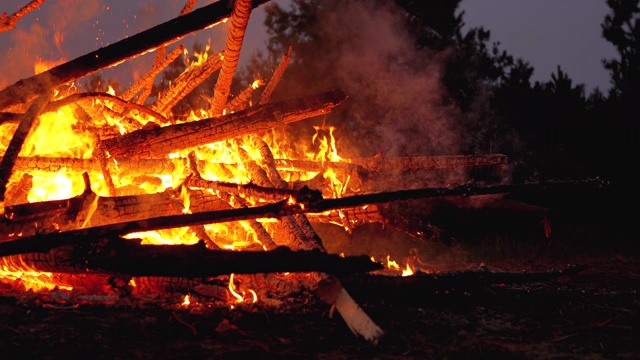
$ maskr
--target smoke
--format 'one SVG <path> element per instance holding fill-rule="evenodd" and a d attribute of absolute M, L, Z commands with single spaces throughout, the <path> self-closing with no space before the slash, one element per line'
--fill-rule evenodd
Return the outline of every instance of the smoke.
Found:
<path fill-rule="evenodd" d="M 414 48 L 414 41 L 404 27 L 405 19 L 399 10 L 391 6 L 374 6 L 375 2 L 367 1 L 338 2 L 338 8 L 332 8 L 322 14 L 318 22 L 322 27 L 321 34 L 330 40 L 336 54 L 333 68 L 340 84 L 352 99 L 349 122 L 355 141 L 354 145 L 362 155 L 369 156 L 381 152 L 386 156 L 407 156 L 445 154 L 456 154 L 459 150 L 458 135 L 455 129 L 456 108 L 443 102 L 443 89 L 440 79 L 447 53 L 432 53 Z"/>

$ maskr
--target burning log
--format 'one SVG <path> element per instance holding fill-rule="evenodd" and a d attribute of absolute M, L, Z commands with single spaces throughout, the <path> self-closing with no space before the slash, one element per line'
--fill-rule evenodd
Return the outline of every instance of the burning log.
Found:
<path fill-rule="evenodd" d="M 33 176 L 27 174 L 23 174 L 18 183 L 13 186 L 7 193 L 5 203 L 8 207 L 9 206 L 17 204 L 28 203 L 28 194 L 31 189 L 33 182 Z"/>
<path fill-rule="evenodd" d="M 23 237 L 34 236 L 59 231 L 67 231 L 79 228 L 77 222 L 79 209 L 86 200 L 89 193 L 85 193 L 71 199 L 7 206 L 5 216 L 0 221 L 0 241 L 5 241 Z M 98 197 L 96 201 L 96 208 L 88 222 L 87 226 L 98 226 L 133 221 L 141 221 L 147 218 L 161 217 L 182 214 L 182 207 L 176 206 L 175 201 L 181 189 L 169 189 L 160 193 L 139 195 L 111 197 Z M 191 190 L 189 196 L 191 210 L 197 212 L 218 210 L 231 208 L 216 196 L 203 191 Z"/>
<path fill-rule="evenodd" d="M 402 157 L 392 158 L 384 157 L 356 158 L 350 159 L 352 163 L 358 165 L 367 170 L 373 172 L 413 172 L 419 170 L 429 170 L 451 168 L 461 168 L 507 165 L 507 156 L 502 154 L 484 154 L 482 155 L 452 155 L 430 156 Z"/>
<path fill-rule="evenodd" d="M 215 87 L 214 95 L 211 106 L 211 113 L 215 116 L 221 116 L 229 95 L 231 85 L 238 63 L 245 32 L 251 13 L 251 0 L 234 0 L 233 9 L 231 16 L 231 24 L 223 56 L 222 65 Z"/>
<path fill-rule="evenodd" d="M 341 215 L 337 210 L 333 210 L 320 213 L 315 213 L 309 214 L 309 218 L 312 222 L 331 223 L 343 226 L 343 217 L 345 216 L 349 219 L 349 223 L 351 228 L 367 223 L 378 223 L 385 225 L 390 221 L 382 215 L 377 205 L 375 204 L 370 204 L 368 205 L 340 209 Z"/>
<path fill-rule="evenodd" d="M 8 31 L 14 28 L 19 20 L 25 15 L 30 12 L 38 8 L 46 0 L 32 0 L 31 2 L 20 9 L 13 14 L 9 16 L 4 12 L 0 18 L 0 32 Z"/>
<path fill-rule="evenodd" d="M 332 281 L 337 291 L 336 296 L 328 301 L 330 305 L 336 307 L 350 329 L 357 336 L 361 336 L 368 341 L 377 343 L 383 332 L 352 298 L 336 278 L 324 272 L 320 274 L 320 284 L 324 281 Z M 299 213 L 292 216 L 283 217 L 278 223 L 283 233 L 287 235 L 291 243 L 303 248 L 309 248 L 327 253 L 320 238 L 314 231 L 304 213 Z M 254 146 L 259 149 L 262 161 L 265 165 L 266 171 L 259 168 L 250 171 L 258 175 L 262 178 L 269 177 L 261 181 L 277 188 L 286 188 L 287 184 L 282 179 L 276 168 L 275 161 L 268 145 L 261 139 L 253 137 Z M 305 203 L 315 202 L 316 200 L 310 198 Z M 255 162 L 251 161 L 249 165 L 256 168 Z"/>
<path fill-rule="evenodd" d="M 449 188 L 428 188 L 378 193 L 374 194 L 358 195 L 334 199 L 322 199 L 314 202 L 290 204 L 284 201 L 247 208 L 206 211 L 196 213 L 158 217 L 112 224 L 49 234 L 37 235 L 0 243 L 0 256 L 4 256 L 29 252 L 46 252 L 56 247 L 71 244 L 80 244 L 88 239 L 119 236 L 129 233 L 165 229 L 175 227 L 209 224 L 261 218 L 279 218 L 306 213 L 319 213 L 331 210 L 388 202 L 411 199 L 452 196 L 467 196 L 506 193 L 517 191 L 527 191 L 545 189 L 574 189 L 580 187 L 590 188 L 603 185 L 602 181 L 597 179 L 588 179 L 577 181 L 558 181 L 541 183 L 508 184 L 502 185 L 480 186 L 465 185 Z M 299 199 L 308 198 L 302 194 Z"/>
<path fill-rule="evenodd" d="M 266 230 L 263 225 L 259 223 L 255 220 L 248 220 L 248 224 L 255 234 L 259 243 L 267 250 L 271 250 L 278 246 Z M 193 152 L 189 154 L 189 166 L 193 173 L 185 181 L 186 185 L 198 187 L 193 181 L 197 181 L 202 186 L 206 188 L 214 183 L 203 179 L 202 178 L 197 165 L 197 160 Z M 247 202 L 238 196 L 234 196 L 228 191 L 233 191 L 232 187 L 225 190 L 220 188 L 211 190 L 215 190 L 218 197 L 226 202 L 234 208 L 247 208 Z M 239 188 L 240 186 L 235 187 Z"/>
<path fill-rule="evenodd" d="M 350 176 L 355 179 L 375 181 L 376 175 L 361 165 L 347 162 L 323 162 L 308 160 L 276 159 L 274 161 L 279 172 L 294 175 L 300 172 L 317 172 L 317 176 L 310 180 L 289 182 L 289 189 L 299 189 L 306 185 L 310 188 L 319 189 L 326 185 L 322 174 L 326 169 L 331 169 L 341 176 Z M 40 170 L 38 171 L 56 172 L 63 168 L 77 172 L 92 171 L 100 171 L 99 163 L 90 159 L 47 157 L 34 156 L 32 157 L 18 157 L 15 166 L 15 170 L 23 171 Z M 182 158 L 171 159 L 161 158 L 119 158 L 116 165 L 113 161 L 109 163 L 110 170 L 115 173 L 128 174 L 142 173 L 159 175 L 164 174 L 172 174 L 180 166 L 186 166 L 186 160 Z M 469 168 L 475 166 L 502 166 L 505 156 L 500 154 L 475 155 L 473 160 L 466 164 L 461 160 L 456 160 L 456 164 L 446 162 L 451 157 L 429 156 L 423 158 L 436 158 L 429 160 L 425 159 L 413 161 L 411 157 L 403 158 L 387 158 L 391 163 L 418 162 L 437 164 L 446 168 Z M 201 160 L 197 162 L 199 168 L 203 168 L 207 162 Z M 367 163 L 371 162 L 366 158 L 361 158 L 356 161 Z M 237 166 L 237 164 L 229 164 L 220 163 L 219 166 Z M 435 170 L 439 168 L 426 168 L 426 170 Z M 484 162 L 480 162 L 479 158 L 485 158 Z M 398 169 L 403 167 L 388 166 Z M 382 174 L 383 178 L 387 174 Z"/>
<path fill-rule="evenodd" d="M 94 256 L 90 253 L 85 264 L 90 271 L 127 274 L 134 276 L 159 276 L 192 278 L 199 277 L 210 277 L 229 274 L 246 274 L 288 272 L 311 272 L 320 271 L 333 274 L 349 274 L 382 269 L 382 265 L 371 261 L 367 256 L 341 257 L 317 251 L 292 251 L 286 247 L 281 247 L 268 251 L 247 251 L 207 250 L 203 241 L 195 245 L 141 245 L 131 240 L 110 239 L 106 246 L 101 244 L 100 252 Z"/>
<path fill-rule="evenodd" d="M 333 274 L 344 275 L 383 269 L 382 265 L 372 261 L 366 256 L 356 256 L 344 257 L 328 254 L 318 251 L 292 251 L 288 248 L 281 247 L 268 251 L 252 251 L 208 250 L 203 241 L 193 245 L 140 245 L 138 241 L 121 239 L 116 237 L 98 241 L 89 241 L 82 245 L 60 247 L 43 254 L 26 254 L 20 259 L 20 263 L 28 268 L 39 271 L 76 274 L 88 273 L 95 274 L 123 274 L 136 277 L 147 276 L 201 278 L 232 274 L 247 274 L 289 272 L 309 272 L 320 271 Z"/>
<path fill-rule="evenodd" d="M 455 155 L 433 156 L 399 157 L 385 157 L 353 158 L 343 162 L 333 162 L 331 161 L 321 162 L 309 160 L 281 159 L 276 159 L 276 164 L 279 169 L 295 169 L 299 171 L 322 172 L 328 169 L 333 169 L 342 174 L 358 176 L 365 179 L 372 177 L 374 173 L 393 173 L 414 172 L 420 170 L 435 170 L 459 168 L 505 166 L 507 163 L 507 157 L 502 154 L 486 154 L 482 155 Z"/>
<path fill-rule="evenodd" d="M 219 23 L 230 15 L 231 10 L 225 1 L 218 1 L 214 3 L 144 31 L 55 67 L 32 77 L 20 80 L 14 84 L 0 91 L 0 110 L 6 109 L 14 105 L 23 104 L 53 88 L 85 76 L 135 57 L 153 49 L 175 41 L 191 33 Z M 256 8 L 269 0 L 252 0 L 252 8 Z"/>
<path fill-rule="evenodd" d="M 37 121 L 43 109 L 50 102 L 51 94 L 46 93 L 38 98 L 30 107 L 23 117 L 7 148 L 0 164 L 0 212 L 4 212 L 4 204 L 6 188 L 13 170 L 16 160 L 29 133 L 33 128 L 37 127 Z"/>
<path fill-rule="evenodd" d="M 33 156 L 34 157 L 19 157 L 16 161 L 15 170 L 28 172 L 36 170 L 50 172 L 57 172 L 64 168 L 71 171 L 80 173 L 85 172 L 97 172 L 101 171 L 100 163 L 94 159 L 65 158 Z M 109 168 L 112 173 L 127 174 L 155 174 L 157 175 L 174 173 L 179 166 L 183 166 L 187 163 L 182 159 L 168 159 L 118 159 L 117 163 L 113 161 L 108 162 Z"/>
<path fill-rule="evenodd" d="M 103 140 L 104 149 L 114 158 L 148 158 L 163 157 L 175 151 L 189 148 L 253 133 L 257 133 L 269 130 L 280 125 L 305 119 L 327 113 L 344 101 L 348 97 L 342 91 L 336 90 L 310 96 L 286 100 L 280 102 L 253 107 L 240 112 L 229 114 L 219 118 L 211 118 L 192 122 L 157 128 L 141 129 L 119 137 Z"/>

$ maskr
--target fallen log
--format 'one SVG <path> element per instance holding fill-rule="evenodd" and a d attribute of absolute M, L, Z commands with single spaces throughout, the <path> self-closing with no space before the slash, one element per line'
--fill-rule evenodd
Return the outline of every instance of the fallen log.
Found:
<path fill-rule="evenodd" d="M 286 100 L 279 102 L 252 107 L 240 112 L 230 114 L 217 118 L 212 118 L 170 126 L 145 129 L 141 129 L 119 137 L 103 140 L 103 147 L 113 158 L 151 158 L 164 157 L 169 153 L 253 133 L 260 133 L 281 125 L 328 113 L 346 99 L 347 95 L 339 89 L 319 94 Z"/>
<path fill-rule="evenodd" d="M 0 243 L 0 256 L 32 252 L 46 252 L 56 247 L 83 243 L 88 239 L 94 239 L 104 237 L 112 237 L 134 232 L 149 231 L 185 226 L 200 225 L 263 218 L 277 218 L 306 213 L 316 213 L 325 211 L 401 200 L 449 196 L 466 196 L 507 193 L 518 191 L 573 189 L 580 187 L 590 189 L 604 186 L 601 179 L 587 179 L 575 181 L 558 181 L 482 186 L 467 185 L 448 188 L 430 188 L 407 190 L 352 196 L 334 199 L 323 199 L 310 203 L 289 203 L 285 201 L 254 207 L 214 211 L 159 217 L 86 228 L 64 232 L 32 236 Z M 306 199 L 308 196 L 300 195 L 298 199 Z"/>
<path fill-rule="evenodd" d="M 53 88 L 130 59 L 161 46 L 168 44 L 196 31 L 215 25 L 229 16 L 232 10 L 226 1 L 218 1 L 139 33 L 55 67 L 32 77 L 20 80 L 0 91 L 0 111 L 14 105 L 25 103 Z M 253 0 L 251 6 L 255 8 L 267 2 L 269 0 Z"/>

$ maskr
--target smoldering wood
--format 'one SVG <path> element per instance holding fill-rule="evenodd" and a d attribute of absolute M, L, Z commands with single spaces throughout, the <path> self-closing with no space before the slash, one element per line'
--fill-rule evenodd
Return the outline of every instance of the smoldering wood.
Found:
<path fill-rule="evenodd" d="M 103 140 L 104 149 L 116 158 L 153 158 L 164 157 L 170 153 L 180 150 L 215 142 L 253 133 L 260 133 L 288 123 L 298 121 L 327 113 L 347 99 L 347 95 L 339 89 L 319 94 L 286 100 L 279 102 L 252 107 L 240 112 L 233 113 L 217 118 L 212 118 L 169 126 L 138 130 L 120 137 Z"/>
<path fill-rule="evenodd" d="M 411 304 L 424 303 L 437 297 L 445 297 L 453 295 L 480 296 L 487 293 L 487 289 L 497 286 L 511 286 L 555 281 L 562 277 L 574 277 L 589 267 L 585 264 L 578 264 L 559 269 L 553 269 L 541 272 L 530 271 L 514 272 L 508 272 L 485 270 L 458 271 L 454 272 L 430 274 L 418 272 L 411 276 L 391 276 L 383 274 L 366 273 L 340 277 L 341 282 L 350 289 L 356 299 L 383 299 L 389 302 Z"/>
<path fill-rule="evenodd" d="M 91 74 L 108 67 L 113 66 L 149 51 L 180 39 L 187 35 L 218 23 L 228 17 L 232 10 L 225 1 L 218 1 L 139 33 L 55 67 L 32 77 L 20 80 L 0 91 L 0 111 L 15 105 L 25 103 L 53 88 Z M 253 0 L 251 5 L 253 9 L 269 1 L 268 0 Z"/>

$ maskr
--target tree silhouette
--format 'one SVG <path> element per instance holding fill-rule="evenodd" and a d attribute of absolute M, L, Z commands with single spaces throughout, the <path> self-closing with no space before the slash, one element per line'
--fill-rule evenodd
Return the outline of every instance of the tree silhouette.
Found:
<path fill-rule="evenodd" d="M 614 181 L 622 187 L 626 187 L 635 183 L 635 176 L 631 164 L 636 161 L 636 155 L 640 149 L 640 125 L 638 120 L 640 91 L 640 0 L 607 0 L 610 11 L 606 16 L 602 25 L 602 34 L 604 38 L 614 45 L 619 57 L 615 59 L 608 59 L 603 61 L 605 68 L 610 71 L 612 87 L 607 100 L 602 111 L 603 130 L 601 140 L 609 148 L 608 159 L 603 161 L 603 165 Z"/>

